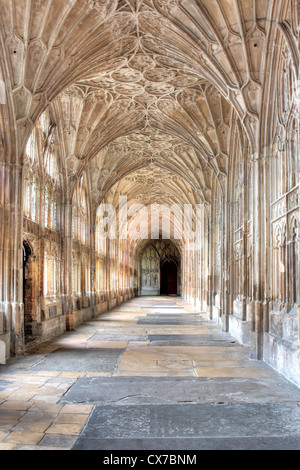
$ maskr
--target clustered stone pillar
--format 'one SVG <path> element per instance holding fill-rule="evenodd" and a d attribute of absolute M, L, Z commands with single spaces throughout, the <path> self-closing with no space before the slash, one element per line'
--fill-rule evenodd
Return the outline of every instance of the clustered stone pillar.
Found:
<path fill-rule="evenodd" d="M 5 322 L 5 331 L 10 337 L 9 341 L 10 345 L 5 346 L 10 349 L 10 355 L 22 355 L 24 351 L 24 317 L 23 294 L 23 263 L 22 240 L 22 222 L 23 218 L 22 209 L 23 206 L 22 201 L 23 194 L 22 187 L 22 165 L 15 163 L 0 162 L 0 222 L 1 226 L 0 235 L 0 283 L 1 287 L 0 294 L 0 311 L 4 312 Z"/>
<path fill-rule="evenodd" d="M 63 252 L 64 262 L 64 278 L 63 282 L 64 294 L 65 301 L 64 302 L 64 308 L 66 316 L 66 327 L 68 331 L 74 329 L 74 313 L 72 285 L 72 260 L 73 256 L 72 252 L 73 246 L 72 223 L 72 203 L 67 203 L 63 206 L 64 234 L 64 248 Z"/>
<path fill-rule="evenodd" d="M 298 316 L 298 346 L 300 349 L 300 274 L 299 276 L 300 270 L 300 255 L 298 255 L 298 282 L 296 286 L 296 287 L 298 290 L 298 304 L 297 308 Z M 298 254 L 300 254 L 300 227 L 299 225 L 296 234 L 296 247 L 298 247 Z M 299 187 L 299 197 L 298 195 L 300 201 L 300 184 Z"/>
<path fill-rule="evenodd" d="M 259 360 L 263 358 L 263 307 L 262 302 L 261 257 L 262 253 L 261 246 L 261 225 L 262 221 L 261 214 L 261 208 L 262 204 L 261 199 L 261 189 L 263 186 L 262 161 L 256 154 L 251 160 L 253 172 L 253 232 L 255 249 L 254 250 L 253 276 L 254 286 L 254 298 L 250 305 L 251 317 L 251 358 Z"/>

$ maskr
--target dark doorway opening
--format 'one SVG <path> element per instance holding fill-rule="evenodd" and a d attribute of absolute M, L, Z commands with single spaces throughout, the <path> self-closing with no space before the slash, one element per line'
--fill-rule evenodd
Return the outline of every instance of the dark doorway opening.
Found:
<path fill-rule="evenodd" d="M 24 315 L 24 328 L 25 338 L 32 337 L 32 319 L 31 315 L 32 307 L 32 282 L 30 278 L 30 259 L 32 255 L 32 251 L 30 246 L 25 240 L 23 243 L 23 293 Z"/>
<path fill-rule="evenodd" d="M 175 262 L 171 261 L 165 261 L 161 266 L 161 295 L 177 295 L 178 291 L 178 268 Z"/>

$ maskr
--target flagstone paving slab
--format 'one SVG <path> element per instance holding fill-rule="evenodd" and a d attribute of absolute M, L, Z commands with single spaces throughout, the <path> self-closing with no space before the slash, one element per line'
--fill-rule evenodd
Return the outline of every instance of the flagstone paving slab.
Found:
<path fill-rule="evenodd" d="M 108 349 L 87 349 L 78 351 L 77 349 L 60 349 L 50 354 L 39 362 L 39 363 L 32 367 L 32 371 L 54 371 L 59 370 L 63 372 L 114 372 L 117 368 L 119 362 L 123 354 L 123 350 L 117 349 Z"/>
<path fill-rule="evenodd" d="M 43 448 L 48 449 L 60 450 L 64 449 L 65 450 L 69 450 L 73 447 L 76 442 L 77 438 L 77 436 L 58 434 L 46 434 L 40 442 L 37 449 L 33 449 L 36 450 L 43 450 Z"/>
<path fill-rule="evenodd" d="M 74 445 L 73 450 L 116 451 L 133 451 L 131 455 L 135 455 L 135 451 L 150 451 L 152 456 L 152 450 L 161 451 L 170 451 L 172 455 L 177 451 L 184 451 L 184 455 L 189 456 L 191 462 L 193 458 L 193 452 L 197 451 L 234 450 L 247 450 L 251 451 L 256 450 L 300 450 L 299 436 L 275 437 L 249 437 L 241 438 L 237 437 L 225 438 L 164 438 L 154 438 L 148 439 L 142 438 L 100 439 L 96 438 L 82 439 Z M 154 465 L 156 461 L 155 455 L 151 461 Z"/>
<path fill-rule="evenodd" d="M 120 405 L 129 404 L 176 404 L 184 402 L 197 403 L 238 403 L 283 402 L 293 401 L 300 402 L 300 390 L 282 378 L 275 377 L 251 378 L 201 378 L 171 377 L 119 377 L 115 376 L 106 378 L 86 377 L 80 378 L 63 397 L 60 403 L 66 403 L 65 408 L 84 401 L 93 405 L 116 404 Z"/>
<path fill-rule="evenodd" d="M 146 439 L 166 439 L 175 438 L 184 442 L 189 439 L 194 439 L 196 443 L 204 439 L 219 439 L 221 443 L 223 439 L 252 438 L 271 438 L 275 437 L 300 438 L 300 408 L 297 403 L 238 403 L 234 404 L 188 404 L 182 405 L 96 406 L 85 429 L 73 448 L 79 450 L 89 445 L 89 439 L 94 440 L 96 435 L 98 439 L 122 439 L 125 435 L 128 439 L 139 439 L 141 436 Z M 300 441 L 298 441 L 298 450 L 300 447 Z"/>
<path fill-rule="evenodd" d="M 44 434 L 40 432 L 34 432 L 12 431 L 6 438 L 3 442 L 7 443 L 20 444 L 38 444 L 44 436 Z"/>
<path fill-rule="evenodd" d="M 249 347 L 242 345 L 214 323 L 208 322 L 205 316 L 179 298 L 144 297 L 135 299 L 83 324 L 53 340 L 31 346 L 22 358 L 10 359 L 7 364 L 0 366 L 0 450 L 99 450 L 159 449 L 163 450 L 216 449 L 299 449 L 299 431 L 300 389 L 291 384 L 263 362 L 249 360 Z"/>

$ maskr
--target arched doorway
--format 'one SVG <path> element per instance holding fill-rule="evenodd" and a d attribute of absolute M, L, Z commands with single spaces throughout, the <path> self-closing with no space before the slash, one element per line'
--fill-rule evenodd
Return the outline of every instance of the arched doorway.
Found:
<path fill-rule="evenodd" d="M 176 263 L 173 261 L 166 261 L 161 264 L 161 292 L 160 290 L 161 295 L 177 295 L 178 291 L 178 269 Z"/>
<path fill-rule="evenodd" d="M 23 293 L 24 315 L 24 329 L 25 339 L 32 337 L 32 314 L 31 316 L 32 310 L 32 279 L 30 265 L 31 264 L 32 250 L 28 242 L 24 241 L 23 244 Z"/>
<path fill-rule="evenodd" d="M 160 291 L 159 279 L 160 275 L 160 258 L 159 254 L 154 246 L 150 243 L 143 252 L 140 261 L 140 294 L 142 295 L 155 296 L 159 295 Z"/>
<path fill-rule="evenodd" d="M 144 247 L 139 256 L 139 294 L 143 296 L 146 295 L 150 296 L 167 295 L 180 295 L 180 274 L 181 258 L 179 250 L 173 242 L 169 240 L 152 240 Z"/>

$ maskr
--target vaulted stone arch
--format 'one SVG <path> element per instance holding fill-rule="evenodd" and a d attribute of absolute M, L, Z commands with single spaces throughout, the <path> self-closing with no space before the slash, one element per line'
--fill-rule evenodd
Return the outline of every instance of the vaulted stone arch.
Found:
<path fill-rule="evenodd" d="M 79 323 L 136 295 L 138 290 L 138 257 L 149 240 L 149 215 L 153 206 L 153 235 L 163 238 L 161 222 L 169 217 L 171 209 L 169 240 L 177 246 L 181 258 L 182 296 L 250 345 L 252 358 L 266 359 L 279 368 L 280 360 L 273 361 L 270 352 L 282 339 L 288 355 L 300 333 L 278 339 L 278 324 L 287 332 L 290 324 L 299 326 L 299 261 L 297 257 L 299 209 L 299 4 L 293 0 L 119 0 L 47 0 L 39 1 L 0 0 L 0 183 L 3 190 L 0 194 L 0 317 L 5 318 L 5 331 L 0 330 L 0 342 L 11 334 L 11 352 L 24 353 L 22 246 L 24 237 L 33 241 L 37 254 L 39 295 L 36 313 L 44 335 L 73 328 Z M 103 236 L 101 205 L 112 208 L 113 219 L 116 224 L 115 237 Z M 118 203 L 123 196 L 132 210 L 127 216 L 127 239 L 118 225 L 124 214 Z M 192 206 L 186 227 L 182 227 L 183 208 Z M 84 187 L 86 205 L 79 202 Z M 278 276 L 275 267 L 281 263 L 282 271 Z"/>

